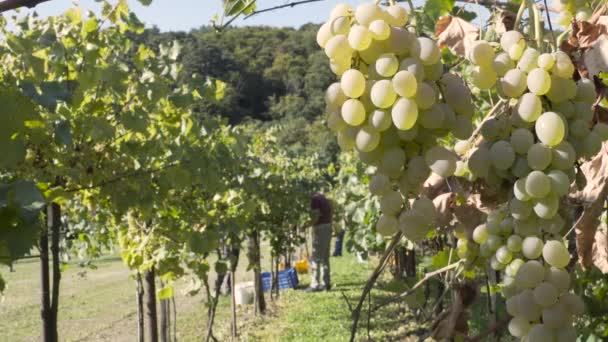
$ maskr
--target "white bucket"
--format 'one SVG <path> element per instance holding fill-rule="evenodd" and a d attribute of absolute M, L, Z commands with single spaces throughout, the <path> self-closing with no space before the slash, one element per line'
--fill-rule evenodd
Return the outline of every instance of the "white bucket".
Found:
<path fill-rule="evenodd" d="M 237 305 L 246 305 L 253 304 L 254 300 L 254 282 L 246 282 L 240 283 L 235 285 L 235 300 Z"/>

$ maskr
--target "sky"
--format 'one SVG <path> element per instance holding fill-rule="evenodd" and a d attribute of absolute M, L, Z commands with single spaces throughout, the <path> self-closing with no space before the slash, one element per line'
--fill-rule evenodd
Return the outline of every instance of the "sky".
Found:
<path fill-rule="evenodd" d="M 165 31 L 188 30 L 209 24 L 214 15 L 221 12 L 222 0 L 153 0 L 151 5 L 147 7 L 143 6 L 136 0 L 128 0 L 130 7 L 147 26 L 156 26 Z M 354 6 L 371 0 L 326 0 L 318 2 L 299 5 L 292 8 L 287 8 L 260 14 L 245 20 L 239 18 L 232 23 L 237 26 L 254 25 L 265 25 L 283 27 L 298 27 L 309 22 L 320 23 L 326 20 L 331 10 L 336 4 L 344 2 Z M 61 13 L 71 6 L 72 0 L 51 0 L 37 6 L 33 9 L 25 11 L 35 11 L 42 16 L 56 15 Z M 101 7 L 98 3 L 92 0 L 73 1 L 78 4 L 84 9 L 99 12 Z M 289 0 L 258 0 L 258 9 L 266 8 L 289 3 Z M 423 0 L 414 0 L 416 5 Z"/>

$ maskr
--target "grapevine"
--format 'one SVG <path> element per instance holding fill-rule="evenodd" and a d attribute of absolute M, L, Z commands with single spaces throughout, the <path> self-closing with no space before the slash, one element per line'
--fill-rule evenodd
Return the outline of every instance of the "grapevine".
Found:
<path fill-rule="evenodd" d="M 562 52 L 543 53 L 527 44 L 522 34 L 516 31 L 507 31 L 500 39 L 500 51 L 496 56 L 491 45 L 485 41 L 477 41 L 468 52 L 468 59 L 475 66 L 471 76 L 471 83 L 481 89 L 496 88 L 498 94 L 508 102 L 505 110 L 483 122 L 481 129 L 481 138 L 468 150 L 466 145 L 459 150 L 467 162 L 460 172 L 471 179 L 482 178 L 490 185 L 496 187 L 509 186 L 511 190 L 509 202 L 490 212 L 485 223 L 474 229 L 470 236 L 460 235 L 458 250 L 460 256 L 474 262 L 483 264 L 486 259 L 492 269 L 503 272 L 502 293 L 506 297 L 507 311 L 513 317 L 507 327 L 511 335 L 530 341 L 575 341 L 577 335 L 572 325 L 573 319 L 584 312 L 584 304 L 579 295 L 569 292 L 571 279 L 566 267 L 570 264 L 570 255 L 564 241 L 569 213 L 563 203 L 572 183 L 576 181 L 576 161 L 582 158 L 588 158 L 599 152 L 602 142 L 607 139 L 605 124 L 594 124 L 592 106 L 596 98 L 594 85 L 589 79 L 573 80 L 574 66 L 569 56 Z"/>
<path fill-rule="evenodd" d="M 414 198 L 409 209 L 404 206 L 410 196 L 418 193 L 431 172 L 446 178 L 454 174 L 457 162 L 456 154 L 438 143 L 449 135 L 461 139 L 467 139 L 473 130 L 472 117 L 474 110 L 470 92 L 460 77 L 447 71 L 441 60 L 440 50 L 431 38 L 417 36 L 404 27 L 408 20 L 408 12 L 396 3 L 384 8 L 374 3 L 365 3 L 355 9 L 341 3 L 332 10 L 329 20 L 318 30 L 317 41 L 330 60 L 331 69 L 341 79 L 327 88 L 326 97 L 329 127 L 336 133 L 339 144 L 343 150 L 355 150 L 363 162 L 377 169 L 369 184 L 369 191 L 378 197 L 382 213 L 376 226 L 377 233 L 389 237 L 399 230 L 411 241 L 421 241 L 436 224 L 437 214 L 432 201 L 425 197 Z"/>

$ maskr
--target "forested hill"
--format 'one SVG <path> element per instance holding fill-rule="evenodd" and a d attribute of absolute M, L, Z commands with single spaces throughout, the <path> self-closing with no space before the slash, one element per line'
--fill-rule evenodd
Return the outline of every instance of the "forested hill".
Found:
<path fill-rule="evenodd" d="M 178 40 L 182 45 L 182 61 L 185 68 L 181 82 L 205 82 L 203 77 L 207 76 L 222 80 L 227 84 L 224 98 L 219 103 L 201 99 L 197 112 L 201 115 L 216 115 L 227 118 L 232 124 L 255 121 L 257 125 L 279 124 L 281 128 L 277 134 L 280 143 L 297 153 L 320 153 L 325 165 L 334 159 L 337 146 L 327 129 L 320 129 L 324 124 L 324 91 L 334 78 L 330 70 L 326 57 L 316 44 L 317 24 L 307 24 L 298 29 L 263 27 L 231 27 L 219 33 L 209 26 L 187 32 L 161 32 L 157 29 L 147 29 L 137 40 L 143 40 L 149 47 Z M 198 79 L 191 76 L 198 75 Z"/>

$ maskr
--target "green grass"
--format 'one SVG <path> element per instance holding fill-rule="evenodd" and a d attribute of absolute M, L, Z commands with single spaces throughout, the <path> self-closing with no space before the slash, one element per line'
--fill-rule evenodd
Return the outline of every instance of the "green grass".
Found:
<path fill-rule="evenodd" d="M 254 317 L 251 306 L 239 307 L 237 311 L 240 341 L 348 341 L 352 322 L 348 301 L 353 308 L 356 304 L 362 289 L 375 263 L 358 263 L 353 255 L 331 259 L 333 289 L 329 292 L 307 293 L 300 289 L 282 291 L 279 299 L 271 300 L 267 294 L 268 314 L 262 317 Z M 86 270 L 72 264 L 62 275 L 59 324 L 59 333 L 61 341 L 136 341 L 135 281 L 130 277 L 130 272 L 118 258 L 106 258 L 95 262 L 96 270 Z M 16 264 L 14 273 L 4 268 L 0 269 L 7 281 L 8 286 L 4 299 L 0 303 L 0 342 L 39 341 L 41 327 L 39 305 L 38 262 L 29 261 Z M 415 341 L 426 332 L 433 317 L 414 316 L 405 304 L 424 305 L 424 296 L 420 295 L 401 302 L 389 305 L 372 314 L 369 323 L 369 337 L 376 341 L 410 341 Z M 187 285 L 185 280 L 175 283 L 176 291 L 178 341 L 200 341 L 205 333 L 206 309 L 202 295 L 188 296 L 182 293 Z M 230 303 L 228 297 L 220 297 L 214 333 L 220 342 L 229 340 Z M 391 281 L 388 272 L 372 293 L 372 303 L 378 303 L 403 290 L 406 286 Z M 368 338 L 367 302 L 361 316 L 358 335 L 361 340 Z M 246 281 L 251 279 L 251 273 L 246 270 L 246 262 L 242 260 L 236 281 Z M 309 284 L 309 275 L 303 275 L 299 279 L 303 288 Z M 263 265 L 268 268 L 266 255 Z"/>

